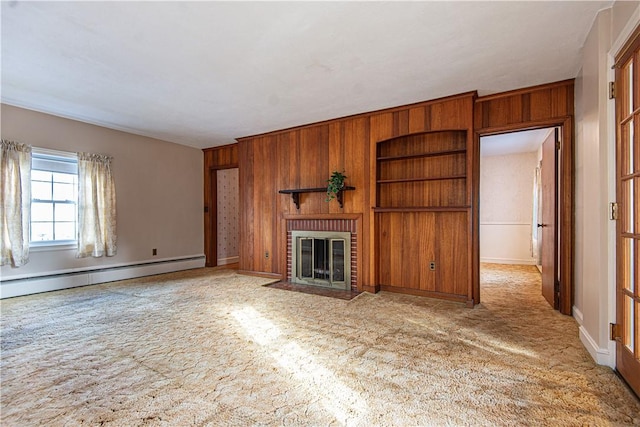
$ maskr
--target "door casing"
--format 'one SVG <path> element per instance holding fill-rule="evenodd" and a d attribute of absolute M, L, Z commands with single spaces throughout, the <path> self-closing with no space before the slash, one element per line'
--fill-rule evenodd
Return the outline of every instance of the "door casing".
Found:
<path fill-rule="evenodd" d="M 558 213 L 557 225 L 559 238 L 558 250 L 559 286 L 558 304 L 557 308 L 562 314 L 571 315 L 573 302 L 573 206 L 574 202 L 573 185 L 573 118 L 569 116 L 561 119 L 555 119 L 543 121 L 534 121 L 502 126 L 490 129 L 476 130 L 474 139 L 476 153 L 479 153 L 480 137 L 527 130 L 557 127 L 561 128 L 561 139 L 562 143 L 558 156 L 558 185 L 557 189 Z M 474 264 L 474 298 L 478 303 L 480 299 L 479 265 L 479 155 L 475 156 L 477 173 L 474 174 L 476 184 L 474 188 L 474 224 L 476 237 L 474 247 L 474 256 L 476 260 Z"/>
<path fill-rule="evenodd" d="M 206 267 L 216 267 L 218 264 L 218 254 L 217 252 L 218 238 L 217 220 L 218 222 L 217 209 L 218 196 L 217 193 L 217 172 L 221 170 L 232 169 L 237 169 L 239 166 L 229 165 L 217 167 L 210 167 L 209 170 L 210 205 L 206 209 L 209 214 L 204 220 L 209 222 L 205 226 L 205 230 L 209 230 L 209 234 L 205 240 Z"/>

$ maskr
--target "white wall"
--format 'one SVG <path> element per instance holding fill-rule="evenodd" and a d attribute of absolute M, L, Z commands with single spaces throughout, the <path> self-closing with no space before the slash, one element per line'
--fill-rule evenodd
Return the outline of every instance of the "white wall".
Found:
<path fill-rule="evenodd" d="M 481 157 L 480 206 L 480 256 L 481 262 L 486 262 L 512 264 L 536 264 L 531 251 L 531 237 L 533 202 L 533 185 L 535 170 L 537 163 L 537 152 Z"/>
<path fill-rule="evenodd" d="M 611 9 L 600 12 L 584 44 L 580 71 L 576 80 L 576 93 L 575 200 L 575 277 L 574 316 L 580 324 L 580 336 L 583 343 L 597 363 L 615 366 L 615 344 L 608 339 L 608 324 L 615 321 L 615 250 L 614 241 L 615 223 L 608 219 L 608 203 L 615 200 L 615 164 L 614 153 L 615 141 L 613 109 L 614 101 L 608 99 L 608 82 L 613 79 L 611 64 L 612 46 L 621 46 L 621 40 L 627 37 L 640 20 L 640 2 L 616 2 Z"/>
<path fill-rule="evenodd" d="M 166 142 L 1 104 L 1 137 L 38 147 L 73 152 L 81 151 L 106 154 L 114 156 L 113 165 L 117 197 L 117 255 L 112 257 L 76 259 L 74 249 L 39 251 L 32 251 L 29 263 L 19 269 L 3 265 L 0 270 L 0 291 L 3 297 L 10 296 L 32 287 L 38 291 L 47 290 L 47 285 L 43 280 L 16 282 L 11 279 L 42 277 L 54 273 L 65 273 L 119 267 L 119 273 L 103 273 L 65 279 L 69 284 L 79 285 L 145 274 L 189 268 L 204 265 L 203 252 L 203 154 L 201 150 Z M 139 264 L 156 263 L 153 268 L 141 268 Z M 59 277 L 52 286 L 62 287 Z M 157 248 L 157 256 L 152 256 L 152 248 Z"/>

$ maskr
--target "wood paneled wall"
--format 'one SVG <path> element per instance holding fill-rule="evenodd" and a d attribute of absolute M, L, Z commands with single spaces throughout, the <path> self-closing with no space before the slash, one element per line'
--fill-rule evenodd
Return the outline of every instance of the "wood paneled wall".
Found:
<path fill-rule="evenodd" d="M 475 91 L 446 98 L 353 116 L 295 128 L 239 139 L 241 226 L 240 270 L 276 277 L 284 277 L 286 273 L 286 239 L 285 218 L 339 217 L 358 215 L 362 222 L 358 262 L 358 289 L 372 291 L 380 290 L 376 262 L 376 233 L 374 208 L 376 204 L 376 151 L 378 142 L 398 137 L 439 130 L 465 130 L 468 139 L 466 147 L 472 147 Z M 442 264 L 442 272 L 464 270 L 460 279 L 446 277 L 444 288 L 437 290 L 442 294 L 457 294 L 456 299 L 472 303 L 471 282 L 471 208 L 467 212 L 437 213 L 444 218 L 433 222 L 434 226 L 455 222 L 456 236 L 455 256 Z M 347 184 L 357 189 L 345 193 L 343 209 L 334 201 L 326 203 L 324 193 L 306 193 L 300 195 L 300 210 L 296 208 L 289 195 L 277 193 L 283 189 L 324 187 L 329 176 L 333 170 L 343 171 L 347 176 Z M 419 236 L 436 249 L 436 240 L 450 241 L 450 236 L 422 232 Z M 415 242 L 418 230 L 409 228 L 396 238 Z M 419 253 L 404 252 L 405 262 L 423 262 L 418 257 Z M 471 200 L 471 186 L 464 186 L 463 200 Z M 465 172 L 469 177 L 472 169 L 470 161 Z M 403 291 L 399 283 L 396 290 Z"/>
<path fill-rule="evenodd" d="M 375 209 L 377 279 L 381 289 L 428 296 L 437 296 L 471 303 L 468 291 L 468 284 L 471 277 L 471 266 L 469 233 L 470 203 L 471 192 L 467 188 L 467 172 L 470 160 L 468 156 L 470 139 L 466 130 L 441 130 L 402 136 L 377 143 L 377 205 Z"/>
<path fill-rule="evenodd" d="M 563 314 L 571 314 L 573 299 L 573 180 L 574 154 L 573 142 L 574 130 L 574 80 L 573 79 L 477 98 L 475 105 L 475 151 L 479 154 L 479 136 L 501 133 L 517 130 L 562 126 L 559 174 L 559 192 L 558 196 L 559 212 L 559 229 L 560 286 L 559 309 Z M 474 225 L 474 288 L 479 291 L 479 265 L 479 239 L 479 222 L 475 220 Z M 476 201 L 479 194 L 479 163 L 474 168 L 474 197 Z M 478 206 L 477 202 L 474 206 L 474 214 L 477 219 Z M 479 302 L 479 293 L 473 297 Z"/>
<path fill-rule="evenodd" d="M 570 312 L 572 300 L 573 118 L 573 79 L 478 98 L 474 92 L 238 139 L 238 147 L 205 150 L 205 172 L 212 167 L 237 164 L 240 169 L 240 217 L 241 223 L 240 270 L 279 279 L 286 277 L 286 218 L 358 218 L 361 232 L 358 249 L 358 289 L 368 291 L 385 289 L 464 301 L 470 305 L 480 303 L 479 265 L 479 136 L 511 131 L 563 125 L 563 140 L 560 184 L 561 280 L 564 291 L 559 309 Z M 464 131 L 466 151 L 464 155 L 465 182 L 450 187 L 456 189 L 449 199 L 414 196 L 411 200 L 438 200 L 438 205 L 410 211 L 394 209 L 395 197 L 387 194 L 388 199 L 379 201 L 377 184 L 378 172 L 378 143 L 401 137 L 412 138 L 416 135 L 436 131 Z M 300 195 L 300 209 L 296 209 L 290 195 L 277 193 L 283 189 L 323 187 L 333 170 L 342 171 L 347 175 L 347 184 L 357 190 L 345 192 L 343 209 L 334 201 L 326 203 L 324 193 L 305 193 Z M 436 260 L 436 273 L 425 273 L 427 260 Z M 210 177 L 205 178 L 205 207 L 208 202 Z M 418 268 L 404 270 L 408 258 Z M 383 282 L 393 282 L 393 277 L 401 277 L 398 284 Z M 463 174 L 456 164 L 456 170 L 447 173 Z M 441 200 L 451 200 L 449 207 Z"/>
<path fill-rule="evenodd" d="M 216 171 L 222 169 L 238 168 L 238 148 L 237 144 L 232 144 L 203 150 L 204 158 L 204 249 L 206 259 L 206 266 L 216 266 L 217 262 L 217 239 L 216 226 L 217 220 Z"/>
<path fill-rule="evenodd" d="M 552 126 L 567 117 L 572 117 L 574 113 L 574 79 L 562 81 L 481 97 L 476 100 L 475 111 L 475 130 L 482 134 L 498 133 L 517 129 L 543 127 Z"/>

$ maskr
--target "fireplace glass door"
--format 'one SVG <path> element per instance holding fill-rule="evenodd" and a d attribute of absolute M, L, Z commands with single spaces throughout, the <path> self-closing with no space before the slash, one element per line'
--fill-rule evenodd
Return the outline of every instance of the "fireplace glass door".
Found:
<path fill-rule="evenodd" d="M 348 276 L 348 270 L 350 259 L 348 252 L 347 239 L 336 237 L 300 236 L 294 239 L 295 250 L 293 252 L 295 258 L 293 280 L 301 283 L 345 289 L 349 289 Z"/>

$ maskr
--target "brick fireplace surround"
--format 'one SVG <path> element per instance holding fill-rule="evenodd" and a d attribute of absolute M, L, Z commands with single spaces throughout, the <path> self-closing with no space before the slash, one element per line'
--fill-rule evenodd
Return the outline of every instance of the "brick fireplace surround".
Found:
<path fill-rule="evenodd" d="M 347 232 L 351 233 L 351 290 L 357 292 L 357 220 L 353 219 L 289 219 L 286 221 L 287 227 L 287 280 L 292 281 L 292 231 L 326 231 Z"/>

